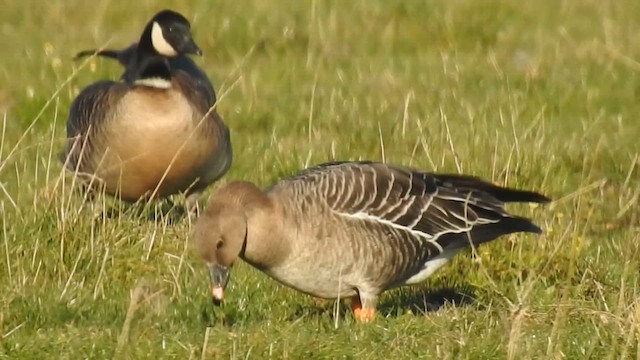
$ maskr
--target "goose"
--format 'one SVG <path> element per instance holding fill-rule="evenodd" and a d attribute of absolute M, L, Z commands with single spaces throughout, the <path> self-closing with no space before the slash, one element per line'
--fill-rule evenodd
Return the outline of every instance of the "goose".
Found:
<path fill-rule="evenodd" d="M 124 73 L 120 77 L 123 81 L 130 82 L 135 81 L 136 57 L 138 43 L 136 42 L 125 48 L 120 50 L 106 49 L 101 50 L 97 49 L 84 50 L 79 52 L 75 55 L 74 60 L 78 60 L 88 56 L 94 55 L 117 60 L 125 69 Z M 171 69 L 184 71 L 192 77 L 198 90 L 205 93 L 211 103 L 215 103 L 216 99 L 215 91 L 208 77 L 204 71 L 196 65 L 194 61 L 189 57 L 185 55 L 179 55 L 175 57 L 168 58 L 169 65 Z"/>
<path fill-rule="evenodd" d="M 186 70 L 171 67 L 171 59 L 192 54 L 200 55 L 201 51 L 192 39 L 188 20 L 178 13 L 170 10 L 163 10 L 156 14 L 147 24 L 136 47 L 134 61 L 126 66 L 131 82 L 99 81 L 83 89 L 71 104 L 66 128 L 68 141 L 60 157 L 67 169 L 79 175 L 90 188 L 97 183 L 107 193 L 128 202 L 135 202 L 141 199 L 164 198 L 177 193 L 185 193 L 185 205 L 190 211 L 197 208 L 197 200 L 206 188 L 225 174 L 231 165 L 232 153 L 229 130 L 214 108 L 215 96 L 210 96 Z"/>
<path fill-rule="evenodd" d="M 508 202 L 547 203 L 550 199 L 536 192 L 518 190 L 497 186 L 473 176 L 429 173 L 410 168 L 377 162 L 360 161 L 324 163 L 282 180 L 264 191 L 249 182 L 239 181 L 230 182 L 213 193 L 207 206 L 194 225 L 193 236 L 197 253 L 209 269 L 213 302 L 221 304 L 232 264 L 239 258 L 288 287 L 319 298 L 349 298 L 356 322 L 367 322 L 375 317 L 376 302 L 380 294 L 389 289 L 422 282 L 454 257 L 461 249 L 486 243 L 504 235 L 518 232 L 541 233 L 541 229 L 527 218 L 511 215 L 505 211 L 504 204 Z"/>

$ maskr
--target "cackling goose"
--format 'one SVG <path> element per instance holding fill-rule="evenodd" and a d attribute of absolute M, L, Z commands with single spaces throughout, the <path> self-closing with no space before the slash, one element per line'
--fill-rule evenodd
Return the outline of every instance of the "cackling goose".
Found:
<path fill-rule="evenodd" d="M 212 89 L 209 95 L 185 69 L 171 67 L 171 59 L 201 52 L 191 37 L 189 22 L 181 15 L 167 9 L 155 15 L 146 26 L 135 50 L 134 61 L 126 65 L 131 81 L 126 82 L 100 81 L 85 88 L 72 103 L 67 124 L 68 143 L 62 155 L 66 167 L 82 176 L 90 184 L 98 183 L 109 193 L 131 203 L 140 199 L 161 198 L 178 193 L 185 193 L 187 208 L 192 209 L 203 190 L 226 173 L 233 161 L 229 131 L 222 119 L 213 108 L 215 99 Z"/>

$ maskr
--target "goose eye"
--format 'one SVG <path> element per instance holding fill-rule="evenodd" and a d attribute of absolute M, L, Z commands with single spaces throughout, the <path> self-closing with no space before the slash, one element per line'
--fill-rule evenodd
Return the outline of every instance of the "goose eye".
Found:
<path fill-rule="evenodd" d="M 173 27 L 169 27 L 168 30 L 170 33 L 174 32 L 175 30 L 175 28 Z"/>

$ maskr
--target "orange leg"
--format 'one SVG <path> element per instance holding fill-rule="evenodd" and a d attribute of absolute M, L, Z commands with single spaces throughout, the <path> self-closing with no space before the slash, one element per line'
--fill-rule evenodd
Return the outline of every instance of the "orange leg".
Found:
<path fill-rule="evenodd" d="M 351 298 L 351 307 L 355 317 L 358 322 L 365 323 L 370 321 L 374 319 L 375 315 L 375 308 L 363 307 L 359 296 L 357 295 Z"/>

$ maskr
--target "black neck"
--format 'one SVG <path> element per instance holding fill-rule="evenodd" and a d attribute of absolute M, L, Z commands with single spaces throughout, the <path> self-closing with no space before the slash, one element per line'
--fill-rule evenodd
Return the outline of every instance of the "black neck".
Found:
<path fill-rule="evenodd" d="M 135 79 L 160 78 L 170 80 L 171 74 L 168 58 L 159 54 L 153 46 L 151 36 L 153 23 L 149 23 L 143 33 L 138 44 L 135 69 L 136 67 L 136 72 Z"/>
<path fill-rule="evenodd" d="M 138 79 L 156 78 L 160 78 L 170 80 L 171 76 L 170 68 L 167 59 L 161 56 L 148 55 L 140 57 L 139 53 L 137 66 L 138 72 Z"/>

